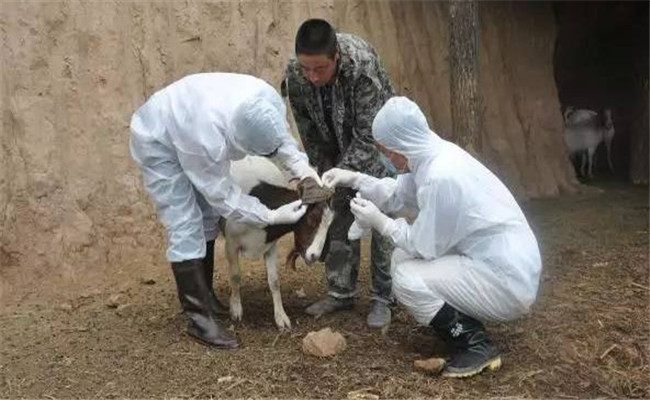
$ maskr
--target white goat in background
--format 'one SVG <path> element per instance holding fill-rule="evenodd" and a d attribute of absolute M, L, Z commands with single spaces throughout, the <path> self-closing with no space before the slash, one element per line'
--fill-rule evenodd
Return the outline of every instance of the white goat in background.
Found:
<path fill-rule="evenodd" d="M 601 142 L 605 143 L 609 169 L 613 172 L 614 168 L 611 159 L 611 149 L 612 141 L 615 133 L 613 122 L 611 109 L 604 109 L 604 119 L 600 118 L 597 112 L 585 109 L 576 109 L 568 106 L 564 113 L 564 130 L 563 135 L 564 141 L 569 151 L 570 155 L 578 154 L 582 155 L 580 170 L 581 176 L 586 176 L 585 171 L 586 166 L 589 179 L 593 177 L 593 171 L 594 155 L 598 146 Z"/>

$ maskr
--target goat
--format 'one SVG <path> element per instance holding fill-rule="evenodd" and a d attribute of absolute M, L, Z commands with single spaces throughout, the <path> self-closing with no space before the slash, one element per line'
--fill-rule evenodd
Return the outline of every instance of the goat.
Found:
<path fill-rule="evenodd" d="M 611 145 L 615 133 L 613 122 L 611 109 L 604 109 L 604 117 L 603 121 L 595 111 L 583 109 L 575 109 L 572 107 L 568 107 L 563 114 L 564 118 L 564 127 L 563 138 L 571 156 L 580 152 L 582 156 L 580 170 L 581 176 L 587 176 L 585 172 L 585 166 L 589 177 L 593 178 L 593 167 L 595 151 L 600 143 L 604 141 L 606 148 L 608 165 L 612 173 L 614 169 L 611 159 Z"/>
<path fill-rule="evenodd" d="M 277 269 L 277 240 L 289 232 L 294 232 L 294 246 L 286 260 L 286 265 L 290 265 L 295 269 L 296 258 L 301 255 L 307 264 L 311 264 L 322 257 L 328 231 L 334 215 L 329 203 L 323 199 L 308 205 L 307 213 L 295 225 L 278 225 L 260 228 L 221 219 L 220 226 L 225 238 L 226 259 L 229 268 L 231 289 L 230 302 L 230 315 L 233 320 L 241 320 L 243 315 L 240 293 L 241 273 L 239 262 L 240 254 L 248 259 L 258 259 L 263 256 L 267 272 L 267 278 L 273 301 L 275 322 L 279 329 L 291 329 L 291 323 L 283 307 Z M 298 191 L 292 189 L 278 168 L 266 158 L 250 156 L 231 164 L 231 175 L 236 183 L 241 187 L 243 192 L 255 197 L 268 208 L 273 209 L 301 198 L 301 185 L 298 186 Z"/>

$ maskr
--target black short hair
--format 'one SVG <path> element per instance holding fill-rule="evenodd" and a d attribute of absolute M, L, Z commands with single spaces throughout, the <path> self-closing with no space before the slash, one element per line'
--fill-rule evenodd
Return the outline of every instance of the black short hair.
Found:
<path fill-rule="evenodd" d="M 322 19 L 309 19 L 301 24 L 296 34 L 295 49 L 296 55 L 303 54 L 314 55 L 321 54 L 325 54 L 332 59 L 337 51 L 337 42 L 336 33 L 333 27 L 326 21 Z"/>

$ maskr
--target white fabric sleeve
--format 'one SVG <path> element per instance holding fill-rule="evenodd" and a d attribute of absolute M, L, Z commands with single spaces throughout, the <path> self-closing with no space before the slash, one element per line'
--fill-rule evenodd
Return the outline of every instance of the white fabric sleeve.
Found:
<path fill-rule="evenodd" d="M 220 216 L 242 223 L 263 227 L 269 225 L 269 210 L 256 198 L 242 193 L 241 188 L 230 178 L 230 161 L 221 161 L 215 160 L 210 156 L 207 148 L 196 142 L 190 144 L 190 140 L 186 136 L 182 147 L 176 146 L 178 159 L 185 173 L 195 188 L 202 194 L 209 205 L 215 209 Z M 225 142 L 221 144 L 225 147 Z"/>
<path fill-rule="evenodd" d="M 426 259 L 438 258 L 455 246 L 459 239 L 456 234 L 460 225 L 463 205 L 458 203 L 462 198 L 459 187 L 450 181 L 438 181 L 438 182 L 421 186 L 417 192 L 417 197 L 420 211 L 414 223 L 410 226 L 404 218 L 395 220 L 389 230 L 388 235 L 397 247 L 401 248 L 412 255 Z"/>
<path fill-rule="evenodd" d="M 305 173 L 306 169 L 311 168 L 306 154 L 300 150 L 296 141 L 292 137 L 287 134 L 278 150 L 277 154 L 269 159 L 288 177 L 288 180 L 302 177 Z"/>
<path fill-rule="evenodd" d="M 397 179 L 389 178 L 380 179 L 366 175 L 362 176 L 359 186 L 359 192 L 362 198 L 372 201 L 382 212 L 390 214 L 405 213 L 409 213 L 417 214 L 418 207 L 416 194 L 417 188 L 414 182 L 411 174 L 401 174 Z"/>

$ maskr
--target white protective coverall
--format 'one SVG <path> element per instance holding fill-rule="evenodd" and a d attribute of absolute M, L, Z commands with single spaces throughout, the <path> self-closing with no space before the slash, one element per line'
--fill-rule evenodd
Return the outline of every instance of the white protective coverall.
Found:
<path fill-rule="evenodd" d="M 373 134 L 376 140 L 387 148 L 407 157 L 410 172 L 394 178 L 378 179 L 364 175 L 360 182 L 360 196 L 371 201 L 384 213 L 397 214 L 406 211 L 417 216 L 412 225 L 403 219 L 392 220 L 385 231 L 397 247 L 392 257 L 391 270 L 394 295 L 421 324 L 428 325 L 445 302 L 462 312 L 483 321 L 508 321 L 526 313 L 536 297 L 541 269 L 541 259 L 536 239 L 515 199 L 500 180 L 479 162 L 458 146 L 442 139 L 429 129 L 426 119 L 416 104 L 404 97 L 389 99 L 373 121 Z"/>
<path fill-rule="evenodd" d="M 141 168 L 146 189 L 155 202 L 159 217 L 167 229 L 169 244 L 167 256 L 170 263 L 205 257 L 205 242 L 216 238 L 218 231 L 217 224 L 220 216 L 261 227 L 269 224 L 269 210 L 255 198 L 244 194 L 230 177 L 230 163 L 249 154 L 268 155 L 275 152 L 271 160 L 291 178 L 303 177 L 312 171 L 305 154 L 299 151 L 297 143 L 289 134 L 289 127 L 286 121 L 286 107 L 277 91 L 263 80 L 247 75 L 227 73 L 202 73 L 188 76 L 155 93 L 132 117 L 130 147 L 132 156 Z M 267 133 L 261 137 L 258 133 L 260 129 Z"/>

